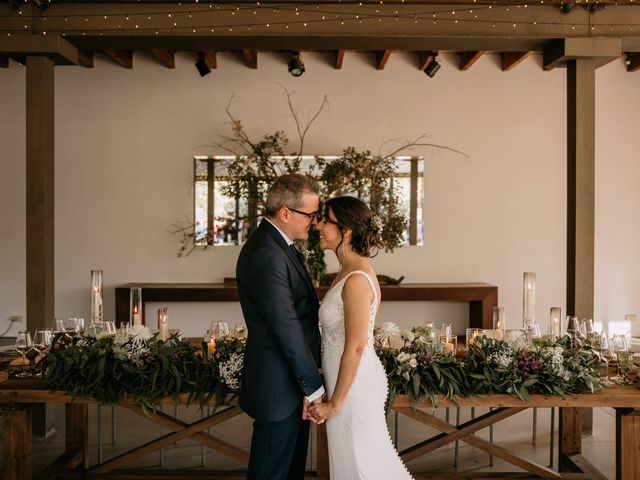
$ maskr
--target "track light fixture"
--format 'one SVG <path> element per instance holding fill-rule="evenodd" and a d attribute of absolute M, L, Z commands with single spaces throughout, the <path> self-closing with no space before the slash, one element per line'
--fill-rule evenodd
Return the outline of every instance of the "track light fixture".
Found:
<path fill-rule="evenodd" d="M 211 73 L 211 70 L 205 59 L 205 53 L 199 50 L 198 55 L 198 59 L 195 63 L 195 65 L 201 77 L 203 77 L 208 74 Z"/>
<path fill-rule="evenodd" d="M 291 75 L 295 77 L 301 76 L 305 71 L 305 67 L 299 52 L 292 52 L 291 58 L 288 63 L 288 70 Z"/>
<path fill-rule="evenodd" d="M 632 62 L 632 55 L 629 53 L 627 53 L 625 59 L 625 64 L 626 66 L 630 66 Z"/>
<path fill-rule="evenodd" d="M 431 60 L 424 70 L 425 74 L 429 76 L 430 78 L 434 77 L 438 70 L 440 69 L 441 65 L 437 60 L 437 52 L 430 52 Z"/>

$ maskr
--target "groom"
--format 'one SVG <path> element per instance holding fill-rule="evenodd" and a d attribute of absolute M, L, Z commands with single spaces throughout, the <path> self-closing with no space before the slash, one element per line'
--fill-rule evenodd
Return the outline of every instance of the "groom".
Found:
<path fill-rule="evenodd" d="M 241 306 L 248 330 L 240 395 L 240 406 L 254 421 L 247 478 L 253 480 L 298 480 L 304 478 L 309 431 L 306 408 L 309 404 L 320 400 L 325 391 L 319 371 L 320 355 L 320 337 L 318 325 L 318 297 L 300 256 L 293 246 L 293 240 L 307 240 L 309 227 L 316 222 L 319 201 L 317 182 L 303 175 L 285 175 L 277 178 L 267 194 L 266 217 L 244 245 L 237 262 L 236 273 Z"/>

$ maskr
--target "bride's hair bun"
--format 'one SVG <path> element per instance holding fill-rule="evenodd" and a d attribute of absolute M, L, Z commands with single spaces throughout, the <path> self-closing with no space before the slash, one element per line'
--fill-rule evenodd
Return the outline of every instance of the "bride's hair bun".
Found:
<path fill-rule="evenodd" d="M 379 216 L 373 214 L 369 207 L 363 202 L 355 197 L 347 196 L 333 197 L 325 203 L 324 214 L 327 217 L 330 209 L 333 214 L 342 233 L 348 228 L 352 231 L 351 244 L 353 250 L 360 255 L 366 257 L 371 257 L 376 255 L 379 249 L 384 247 L 381 236 L 382 232 L 382 221 Z"/>

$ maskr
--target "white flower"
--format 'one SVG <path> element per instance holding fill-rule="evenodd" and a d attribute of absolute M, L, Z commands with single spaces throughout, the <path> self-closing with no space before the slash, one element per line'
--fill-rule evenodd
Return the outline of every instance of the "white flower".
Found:
<path fill-rule="evenodd" d="M 413 342 L 415 339 L 415 335 L 412 331 L 408 330 L 403 330 L 401 333 L 401 337 L 405 340 L 409 342 Z"/>
<path fill-rule="evenodd" d="M 409 366 L 410 364 L 411 368 L 416 368 L 418 364 L 416 358 L 411 358 L 409 361 Z M 412 355 L 412 357 L 415 357 L 415 355 Z"/>
<path fill-rule="evenodd" d="M 378 330 L 377 328 L 376 337 L 377 340 L 388 340 L 391 336 L 396 335 L 400 333 L 399 327 L 392 322 L 384 322 Z"/>
<path fill-rule="evenodd" d="M 507 348 L 499 352 L 494 352 L 488 357 L 488 361 L 492 363 L 501 368 L 505 369 L 509 367 L 513 361 L 513 351 L 511 348 Z"/>
<path fill-rule="evenodd" d="M 136 342 L 145 341 L 150 339 L 153 335 L 147 327 L 143 325 L 135 325 L 129 329 L 129 333 L 135 343 Z"/>
<path fill-rule="evenodd" d="M 243 367 L 244 355 L 237 353 L 232 353 L 228 361 L 220 363 L 219 370 L 220 375 L 224 383 L 232 390 L 238 390 L 240 387 L 240 375 Z"/>
<path fill-rule="evenodd" d="M 408 361 L 411 357 L 411 355 L 405 352 L 400 352 L 396 358 L 398 362 L 403 363 Z"/>

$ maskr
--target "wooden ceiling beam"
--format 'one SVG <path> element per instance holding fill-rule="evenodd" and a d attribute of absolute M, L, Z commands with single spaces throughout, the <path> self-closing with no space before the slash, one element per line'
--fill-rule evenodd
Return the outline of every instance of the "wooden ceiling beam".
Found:
<path fill-rule="evenodd" d="M 249 68 L 253 69 L 257 69 L 257 65 L 258 57 L 257 50 L 253 49 L 243 49 L 242 51 L 246 61 Z"/>
<path fill-rule="evenodd" d="M 9 66 L 9 57 L 6 55 L 0 55 L 0 68 L 8 68 Z"/>
<path fill-rule="evenodd" d="M 152 48 L 150 50 L 153 55 L 166 67 L 170 69 L 175 69 L 175 52 L 167 49 L 162 49 Z"/>
<path fill-rule="evenodd" d="M 342 69 L 343 62 L 345 51 L 344 49 L 337 49 L 335 53 L 335 69 Z"/>
<path fill-rule="evenodd" d="M 206 49 L 204 50 L 203 50 L 205 63 L 212 69 L 217 69 L 217 52 L 214 50 Z"/>
<path fill-rule="evenodd" d="M 459 53 L 460 65 L 460 70 L 465 71 L 469 69 L 482 55 L 485 51 L 464 51 Z"/>
<path fill-rule="evenodd" d="M 133 50 L 126 50 L 107 48 L 103 50 L 109 57 L 122 67 L 130 69 L 132 68 Z"/>
<path fill-rule="evenodd" d="M 94 68 L 94 54 L 92 51 L 88 51 L 80 50 L 78 53 L 78 57 L 79 65 L 80 65 L 86 68 Z"/>
<path fill-rule="evenodd" d="M 502 52 L 501 57 L 502 71 L 508 71 L 515 67 L 532 54 L 533 52 L 530 51 L 526 52 Z"/>
<path fill-rule="evenodd" d="M 419 67 L 418 65 L 419 70 L 424 71 L 428 65 L 432 62 L 435 57 L 436 52 L 432 51 L 421 51 L 423 52 L 419 52 Z"/>
<path fill-rule="evenodd" d="M 629 62 L 626 64 L 626 68 L 628 72 L 634 72 L 640 70 L 640 54 L 636 53 L 628 53 L 624 63 Z"/>
<path fill-rule="evenodd" d="M 389 58 L 391 53 L 391 49 L 384 49 L 386 50 L 376 52 L 376 69 L 379 70 L 383 70 Z"/>

